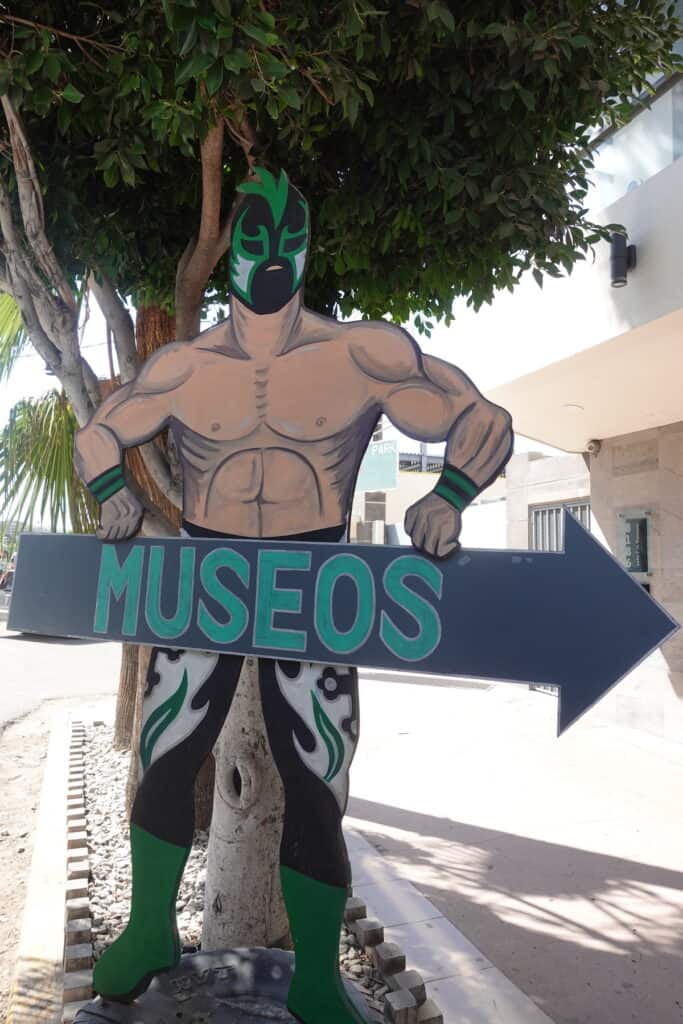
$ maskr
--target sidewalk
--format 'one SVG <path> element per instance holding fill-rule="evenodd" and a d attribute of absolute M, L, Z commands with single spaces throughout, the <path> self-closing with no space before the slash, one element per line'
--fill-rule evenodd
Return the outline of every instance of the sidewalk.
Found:
<path fill-rule="evenodd" d="M 446 917 L 408 881 L 355 829 L 346 829 L 345 834 L 353 875 L 353 893 L 365 901 L 369 916 L 378 919 L 384 926 L 385 941 L 395 942 L 406 956 L 407 967 L 418 971 L 426 985 L 427 994 L 434 999 L 443 1015 L 445 1024 L 552 1024 L 549 1018 L 482 955 Z"/>
<path fill-rule="evenodd" d="M 467 1016 L 458 1006 L 464 985 L 455 977 L 431 993 L 447 1014 L 449 994 L 454 1021 L 462 1022 L 535 1020 L 515 1015 L 518 987 L 557 1024 L 679 1024 L 683 1019 L 683 882 L 682 863 L 683 746 L 603 725 L 592 725 L 589 714 L 560 740 L 555 739 L 555 697 L 519 686 L 459 687 L 457 682 L 429 685 L 406 682 L 364 679 L 361 683 L 361 741 L 353 770 L 348 826 L 359 830 L 385 857 L 396 878 L 412 884 L 496 969 L 496 982 L 507 977 L 514 985 L 495 995 L 497 1016 Z M 408 940 L 434 931 L 423 923 L 386 930 L 416 960 Z M 476 974 L 486 997 L 488 969 Z M 467 945 L 460 963 L 472 965 L 472 946 Z"/>

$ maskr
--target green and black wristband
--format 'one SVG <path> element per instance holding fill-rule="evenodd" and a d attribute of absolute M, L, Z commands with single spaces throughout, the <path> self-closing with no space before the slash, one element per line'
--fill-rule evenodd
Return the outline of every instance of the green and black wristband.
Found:
<path fill-rule="evenodd" d="M 87 487 L 95 499 L 100 505 L 110 498 L 126 485 L 123 473 L 122 467 L 118 465 L 105 471 L 86 484 Z"/>
<path fill-rule="evenodd" d="M 480 488 L 464 473 L 445 461 L 443 469 L 433 493 L 437 494 L 458 510 L 462 512 L 474 499 L 480 492 Z"/>

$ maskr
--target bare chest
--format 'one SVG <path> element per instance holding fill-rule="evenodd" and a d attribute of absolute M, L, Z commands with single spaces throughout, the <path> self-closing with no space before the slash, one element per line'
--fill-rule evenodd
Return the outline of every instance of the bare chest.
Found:
<path fill-rule="evenodd" d="M 308 346 L 266 361 L 222 358 L 208 361 L 201 371 L 193 376 L 191 392 L 185 391 L 180 405 L 175 411 L 176 420 L 195 435 L 228 445 L 250 439 L 259 445 L 268 443 L 269 436 L 289 439 L 295 442 L 317 442 L 345 431 L 373 405 L 367 382 L 350 360 L 337 357 L 325 346 Z"/>

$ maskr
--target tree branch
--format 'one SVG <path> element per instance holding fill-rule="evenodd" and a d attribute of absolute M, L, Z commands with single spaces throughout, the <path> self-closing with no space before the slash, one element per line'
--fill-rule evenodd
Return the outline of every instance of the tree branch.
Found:
<path fill-rule="evenodd" d="M 201 145 L 202 183 L 202 204 L 199 231 L 193 247 L 188 246 L 179 262 L 176 279 L 176 318 L 178 339 L 184 340 L 194 337 L 199 331 L 201 306 L 207 282 L 219 257 L 219 240 L 221 236 L 221 198 L 222 194 L 224 122 L 220 119 L 210 129 Z"/>
<path fill-rule="evenodd" d="M 134 378 L 139 369 L 139 359 L 135 343 L 135 331 L 133 321 L 129 313 L 110 279 L 101 272 L 99 282 L 92 271 L 87 282 L 113 334 L 121 382 L 126 383 Z"/>
<path fill-rule="evenodd" d="M 68 309 L 75 312 L 77 308 L 76 299 L 57 260 L 53 249 L 46 235 L 42 195 L 29 144 L 20 118 L 15 110 L 9 97 L 6 93 L 0 99 L 8 126 L 19 200 L 26 238 L 38 264 Z"/>
<path fill-rule="evenodd" d="M 171 503 L 178 508 L 182 508 L 182 493 L 174 481 L 169 462 L 159 447 L 152 442 L 147 442 L 139 447 L 146 468 L 159 489 Z"/>
<path fill-rule="evenodd" d="M 67 31 L 52 26 L 16 16 L 2 13 L 0 16 L 0 22 L 22 25 L 39 30 L 45 30 L 59 37 L 66 38 L 74 41 L 79 44 L 86 43 L 90 46 L 104 51 L 115 52 L 122 52 L 125 48 L 118 45 L 101 42 L 93 37 L 89 36 L 76 35 Z"/>

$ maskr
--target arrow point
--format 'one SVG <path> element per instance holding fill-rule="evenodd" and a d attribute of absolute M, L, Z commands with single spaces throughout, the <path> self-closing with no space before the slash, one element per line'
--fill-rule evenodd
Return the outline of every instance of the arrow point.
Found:
<path fill-rule="evenodd" d="M 565 665 L 564 679 L 559 679 L 558 731 L 560 735 L 653 651 L 678 630 L 679 625 L 630 575 L 618 561 L 570 513 L 564 511 L 565 552 L 570 570 L 574 576 L 590 582 L 589 592 L 584 591 L 583 607 L 588 616 L 582 629 L 577 631 L 575 656 L 569 675 L 569 666 Z"/>

